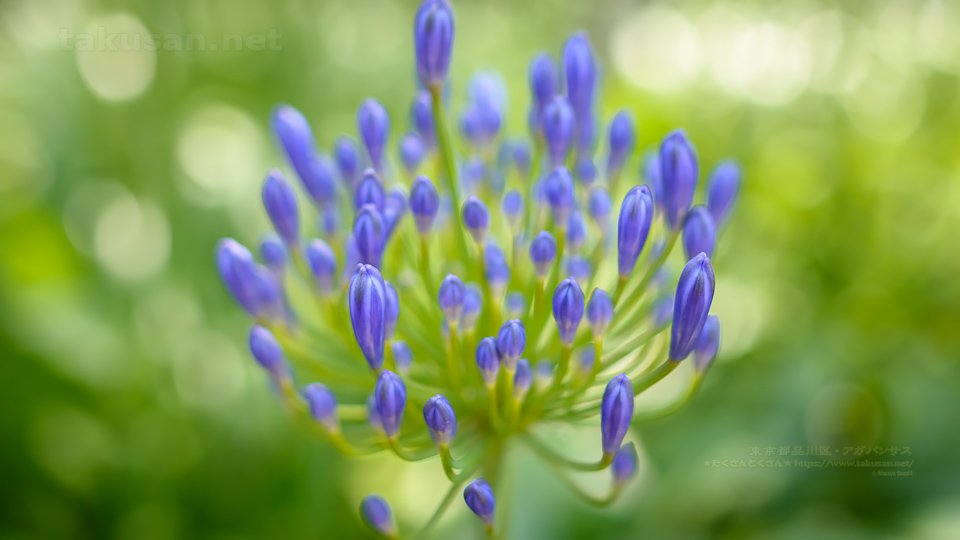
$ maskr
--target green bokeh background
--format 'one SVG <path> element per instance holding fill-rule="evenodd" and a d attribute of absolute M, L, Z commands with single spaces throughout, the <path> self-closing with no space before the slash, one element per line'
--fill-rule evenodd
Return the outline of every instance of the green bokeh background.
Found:
<path fill-rule="evenodd" d="M 742 198 L 717 256 L 717 311 L 725 329 L 722 354 L 694 401 L 675 416 L 648 424 L 634 435 L 641 447 L 642 479 L 615 508 L 600 513 L 583 507 L 527 455 L 515 455 L 511 530 L 514 538 L 956 538 L 960 529 L 960 369 L 960 127 L 960 4 L 945 0 L 854 2 L 596 2 L 456 1 L 458 28 L 453 74 L 454 109 L 462 101 L 465 81 L 477 67 L 499 69 L 511 90 L 508 130 L 524 134 L 527 61 L 539 49 L 558 51 L 565 36 L 579 27 L 590 31 L 604 66 L 603 119 L 625 105 L 636 111 L 644 149 L 673 127 L 684 127 L 697 145 L 705 169 L 727 155 L 741 160 L 747 173 Z M 0 538 L 367 538 L 354 510 L 362 494 L 377 489 L 394 498 L 402 527 L 420 524 L 441 494 L 435 476 L 385 459 L 353 462 L 295 430 L 243 348 L 247 323 L 212 271 L 212 247 L 222 235 L 253 243 L 268 225 L 257 200 L 263 171 L 282 162 L 266 131 L 271 105 L 288 101 L 308 115 L 323 146 L 354 126 L 354 110 L 364 96 L 378 96 L 393 114 L 395 142 L 414 91 L 411 25 L 416 1 L 310 2 L 9 0 L 0 4 Z M 878 477 L 874 468 L 740 468 L 707 466 L 713 460 L 751 460 L 757 449 L 797 446 L 910 448 L 911 476 Z M 280 34 L 278 50 L 78 51 L 64 45 L 59 36 L 99 29 L 202 36 L 210 45 L 226 34 Z M 438 538 L 480 538 L 480 529 L 457 503 Z M 570 432 L 566 437 L 589 450 L 590 433 Z"/>

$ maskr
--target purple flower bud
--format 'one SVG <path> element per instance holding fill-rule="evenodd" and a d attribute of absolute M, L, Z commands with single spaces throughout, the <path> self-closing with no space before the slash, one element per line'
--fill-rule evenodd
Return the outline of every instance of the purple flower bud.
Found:
<path fill-rule="evenodd" d="M 574 255 L 568 259 L 567 266 L 567 271 L 570 276 L 574 278 L 579 282 L 585 283 L 589 282 L 592 273 L 592 269 L 590 261 L 579 255 Z"/>
<path fill-rule="evenodd" d="M 512 151 L 512 161 L 517 170 L 517 171 L 522 178 L 526 178 L 530 175 L 531 160 L 531 156 L 529 144 L 525 141 L 519 140 L 515 140 L 510 147 Z"/>
<path fill-rule="evenodd" d="M 590 190 L 588 205 L 588 210 L 591 217 L 597 224 L 601 230 L 606 230 L 609 217 L 610 211 L 612 205 L 609 193 L 602 187 L 596 186 Z"/>
<path fill-rule="evenodd" d="M 618 269 L 621 277 L 629 276 L 632 272 L 639 256 L 646 243 L 653 217 L 653 204 L 648 188 L 644 186 L 635 186 L 628 192 L 623 201 L 620 212 L 618 224 Z"/>
<path fill-rule="evenodd" d="M 264 206 L 277 232 L 287 245 L 293 247 L 297 246 L 299 242 L 299 218 L 296 195 L 292 187 L 278 170 L 271 170 L 268 174 L 263 186 L 262 197 Z"/>
<path fill-rule="evenodd" d="M 486 244 L 483 251 L 485 279 L 493 292 L 493 296 L 499 301 L 504 289 L 509 281 L 510 277 L 510 270 L 503 252 L 495 243 L 491 242 Z"/>
<path fill-rule="evenodd" d="M 501 204 L 502 211 L 512 231 L 517 231 L 519 228 L 524 208 L 524 199 L 522 194 L 516 190 L 510 190 L 504 197 Z"/>
<path fill-rule="evenodd" d="M 420 136 L 416 133 L 408 132 L 401 137 L 399 144 L 399 153 L 404 166 L 409 173 L 414 173 L 418 168 L 425 157 L 427 152 L 426 145 Z"/>
<path fill-rule="evenodd" d="M 709 209 L 717 225 L 722 225 L 728 218 L 740 188 L 742 175 L 739 165 L 732 161 L 723 161 L 714 170 L 709 183 L 707 200 Z"/>
<path fill-rule="evenodd" d="M 385 339 L 392 339 L 395 333 L 397 323 L 400 313 L 400 306 L 398 296 L 396 290 L 391 283 L 385 280 L 384 282 L 385 288 L 385 309 L 384 313 L 385 331 Z"/>
<path fill-rule="evenodd" d="M 380 273 L 375 267 L 368 264 L 358 264 L 350 282 L 348 302 L 350 316 L 356 340 L 371 369 L 378 372 L 382 368 L 384 351 L 386 295 L 384 281 Z"/>
<path fill-rule="evenodd" d="M 530 244 L 530 256 L 534 266 L 536 275 L 540 278 L 545 278 L 557 255 L 557 244 L 553 236 L 548 231 L 540 231 Z"/>
<path fill-rule="evenodd" d="M 701 252 L 689 261 L 681 272 L 675 296 L 669 359 L 676 361 L 680 361 L 687 357 L 697 343 L 697 339 L 706 321 L 715 291 L 715 277 L 709 258 Z"/>
<path fill-rule="evenodd" d="M 361 503 L 360 511 L 364 523 L 375 532 L 384 537 L 395 537 L 397 530 L 391 509 L 387 502 L 379 495 L 371 494 L 365 497 Z"/>
<path fill-rule="evenodd" d="M 667 225 L 673 230 L 677 230 L 682 224 L 685 216 L 692 202 L 698 176 L 698 163 L 695 150 L 687 138 L 684 130 L 675 130 L 668 134 L 661 143 L 659 156 L 663 206 Z"/>
<path fill-rule="evenodd" d="M 634 443 L 630 442 L 621 446 L 613 458 L 611 465 L 612 472 L 615 484 L 622 485 L 636 475 L 639 465 L 638 455 Z"/>
<path fill-rule="evenodd" d="M 335 396 L 331 390 L 326 386 L 320 383 L 310 383 L 303 389 L 302 394 L 307 403 L 313 418 L 322 424 L 330 431 L 335 431 L 339 429 L 339 421 L 337 413 L 337 401 Z"/>
<path fill-rule="evenodd" d="M 282 104 L 274 109 L 272 116 L 272 127 L 275 137 L 282 147 L 290 163 L 310 195 L 319 205 L 331 200 L 335 195 L 335 186 L 332 165 L 327 158 L 320 158 L 315 155 L 314 138 L 309 125 L 301 113 L 290 105 Z"/>
<path fill-rule="evenodd" d="M 334 147 L 334 156 L 341 178 L 344 183 L 351 191 L 359 173 L 360 162 L 356 144 L 353 139 L 346 135 L 341 135 L 337 140 Z"/>
<path fill-rule="evenodd" d="M 514 375 L 514 385 L 513 396 L 515 400 L 522 401 L 528 392 L 532 384 L 533 379 L 533 375 L 529 361 L 527 359 L 521 358 L 517 363 L 516 371 Z"/>
<path fill-rule="evenodd" d="M 439 196 L 437 191 L 431 181 L 426 176 L 418 176 L 414 181 L 411 187 L 410 198 L 410 208 L 414 218 L 418 231 L 422 234 L 428 234 L 430 231 L 439 209 Z"/>
<path fill-rule="evenodd" d="M 478 156 L 473 156 L 463 163 L 461 169 L 461 183 L 467 193 L 472 193 L 477 191 L 483 182 L 485 175 L 485 165 L 482 159 Z"/>
<path fill-rule="evenodd" d="M 358 129 L 372 166 L 376 171 L 383 171 L 383 151 L 386 146 L 390 131 L 390 120 L 387 112 L 381 103 L 373 98 L 367 98 L 360 106 L 357 117 Z"/>
<path fill-rule="evenodd" d="M 425 0 L 420 6 L 415 17 L 414 40 L 418 75 L 423 86 L 437 92 L 443 86 L 447 78 L 454 38 L 454 16 L 450 4 L 445 0 Z"/>
<path fill-rule="evenodd" d="M 432 149 L 436 146 L 435 135 L 435 126 L 433 118 L 432 105 L 432 99 L 429 91 L 419 91 L 416 96 L 411 107 L 411 112 L 412 122 L 417 132 L 421 137 L 428 149 Z"/>
<path fill-rule="evenodd" d="M 306 251 L 306 257 L 319 291 L 326 295 L 330 294 L 333 289 L 334 283 L 334 279 L 337 269 L 337 257 L 327 243 L 319 239 L 314 239 L 307 244 Z"/>
<path fill-rule="evenodd" d="M 396 367 L 397 371 L 404 377 L 409 371 L 413 360 L 413 353 L 409 346 L 406 342 L 399 340 L 394 340 L 391 345 L 391 349 Z"/>
<path fill-rule="evenodd" d="M 431 437 L 437 445 L 448 445 L 456 434 L 457 430 L 457 420 L 453 409 L 446 397 L 441 394 L 438 394 L 428 400 L 423 410 L 424 418 L 430 432 Z"/>
<path fill-rule="evenodd" d="M 489 225 L 489 212 L 485 204 L 478 198 L 470 195 L 464 203 L 461 211 L 464 224 L 470 232 L 475 241 L 479 244 L 483 244 Z"/>
<path fill-rule="evenodd" d="M 591 111 L 586 114 L 577 114 L 576 144 L 580 154 L 593 154 L 594 152 L 596 129 L 597 131 L 595 116 Z"/>
<path fill-rule="evenodd" d="M 625 161 L 633 151 L 636 143 L 636 133 L 634 125 L 634 120 L 628 111 L 620 110 L 611 121 L 609 129 L 609 149 L 610 151 L 607 162 L 607 175 L 610 177 L 618 173 L 621 169 Z"/>
<path fill-rule="evenodd" d="M 284 352 L 280 344 L 273 334 L 265 328 L 259 325 L 255 325 L 250 329 L 249 342 L 249 348 L 255 360 L 276 379 L 287 376 L 287 369 Z"/>
<path fill-rule="evenodd" d="M 650 152 L 645 155 L 641 163 L 641 176 L 646 182 L 650 190 L 655 204 L 655 208 L 662 212 L 663 210 L 663 191 L 661 177 L 659 154 L 654 152 Z"/>
<path fill-rule="evenodd" d="M 505 299 L 506 313 L 508 317 L 514 318 L 518 318 L 522 317 L 526 310 L 526 300 L 522 292 L 516 291 L 512 291 L 506 295 Z"/>
<path fill-rule="evenodd" d="M 491 388 L 496 383 L 500 367 L 500 356 L 496 342 L 493 337 L 485 337 L 478 344 L 475 355 L 478 368 L 486 385 Z"/>
<path fill-rule="evenodd" d="M 525 329 L 523 323 L 518 319 L 513 319 L 505 322 L 501 327 L 498 334 L 496 342 L 504 367 L 507 371 L 511 372 L 516 370 L 517 363 L 523 353 L 525 347 L 526 339 Z"/>
<path fill-rule="evenodd" d="M 330 157 L 325 155 L 314 155 L 310 160 L 312 175 L 305 179 L 301 177 L 304 186 L 311 198 L 318 206 L 326 207 L 336 202 L 336 182 L 335 177 L 336 173 L 334 164 Z"/>
<path fill-rule="evenodd" d="M 667 324 L 672 320 L 674 303 L 674 295 L 672 294 L 663 298 L 656 303 L 653 315 L 654 328 L 659 329 Z"/>
<path fill-rule="evenodd" d="M 461 130 L 465 138 L 474 146 L 478 148 L 485 148 L 496 138 L 502 123 L 502 115 L 500 110 L 488 104 L 483 105 L 475 103 L 468 106 L 461 114 L 460 123 Z"/>
<path fill-rule="evenodd" d="M 712 363 L 716 356 L 719 348 L 720 340 L 720 325 L 718 316 L 714 315 L 709 315 L 700 332 L 694 352 L 694 367 L 697 373 L 702 375 Z"/>
<path fill-rule="evenodd" d="M 561 343 L 568 347 L 572 346 L 578 327 L 584 313 L 584 297 L 581 289 L 576 279 L 571 277 L 562 281 L 556 289 L 553 298 L 553 314 L 556 322 Z"/>
<path fill-rule="evenodd" d="M 587 317 L 590 324 L 594 339 L 602 339 L 609 325 L 612 320 L 614 307 L 611 298 L 603 289 L 595 289 L 587 306 Z"/>
<path fill-rule="evenodd" d="M 282 272 L 287 260 L 287 251 L 284 245 L 277 236 L 271 234 L 261 240 L 260 249 L 261 257 L 266 265 L 272 270 L 278 274 Z"/>
<path fill-rule="evenodd" d="M 688 260 L 700 252 L 704 253 L 712 258 L 716 240 L 716 234 L 714 220 L 707 208 L 701 205 L 696 205 L 687 214 L 683 228 L 683 243 Z"/>
<path fill-rule="evenodd" d="M 251 316 L 256 317 L 260 315 L 262 308 L 259 279 L 256 272 L 256 266 L 250 252 L 243 246 L 230 237 L 219 240 L 216 251 L 216 261 L 218 270 L 224 283 L 234 298 Z"/>
<path fill-rule="evenodd" d="M 541 108 L 547 104 L 558 92 L 559 79 L 557 66 L 553 57 L 548 53 L 544 52 L 536 55 L 532 60 L 529 67 L 529 81 L 535 108 Z"/>
<path fill-rule="evenodd" d="M 594 366 L 596 358 L 594 347 L 586 347 L 578 350 L 577 361 L 577 367 L 579 371 L 585 375 L 590 373 Z"/>
<path fill-rule="evenodd" d="M 601 422 L 602 446 L 604 454 L 612 457 L 620 447 L 630 425 L 634 409 L 634 393 L 631 381 L 626 374 L 621 373 L 609 382 L 603 394 L 601 404 Z"/>
<path fill-rule="evenodd" d="M 563 96 L 556 95 L 545 105 L 542 122 L 544 139 L 545 139 L 551 164 L 555 167 L 563 164 L 565 160 L 571 144 L 575 126 L 575 118 L 574 113 L 567 101 Z"/>
<path fill-rule="evenodd" d="M 376 208 L 378 212 L 382 212 L 385 204 L 386 194 L 383 183 L 378 175 L 373 169 L 367 169 L 364 173 L 355 190 L 355 209 L 359 209 L 368 204 L 372 205 Z"/>
<path fill-rule="evenodd" d="M 597 174 L 597 169 L 592 159 L 588 157 L 581 157 L 577 162 L 575 168 L 575 174 L 577 179 L 581 185 L 588 187 L 592 185 L 595 182 Z"/>
<path fill-rule="evenodd" d="M 376 408 L 376 403 L 375 394 L 371 394 L 366 401 L 366 405 L 368 421 L 372 429 L 380 433 L 385 433 L 383 424 L 379 414 Z"/>
<path fill-rule="evenodd" d="M 549 386 L 553 379 L 554 375 L 554 367 L 552 363 L 546 360 L 541 360 L 536 364 L 534 374 L 534 383 L 539 391 L 543 391 Z"/>
<path fill-rule="evenodd" d="M 353 230 L 355 243 L 360 263 L 372 265 L 379 268 L 384 247 L 386 231 L 382 216 L 378 210 L 371 203 L 361 207 L 355 218 Z"/>
<path fill-rule="evenodd" d="M 575 205 L 575 188 L 571 177 L 568 171 L 565 167 L 556 167 L 545 180 L 544 191 L 552 213 L 555 224 L 562 230 L 566 228 L 569 217 Z"/>
<path fill-rule="evenodd" d="M 438 302 L 445 316 L 448 323 L 460 321 L 459 320 L 463 311 L 466 294 L 466 287 L 460 278 L 452 274 L 448 274 L 441 283 L 438 294 Z"/>
<path fill-rule="evenodd" d="M 403 188 L 398 186 L 393 188 L 387 196 L 384 206 L 383 215 L 384 225 L 386 229 L 386 237 L 388 240 L 405 214 L 407 209 L 407 201 Z"/>
<path fill-rule="evenodd" d="M 477 478 L 466 487 L 464 491 L 464 499 L 468 507 L 489 526 L 493 525 L 495 506 L 495 499 L 492 487 L 484 478 Z"/>
<path fill-rule="evenodd" d="M 565 84 L 567 98 L 576 115 L 578 126 L 586 124 L 585 119 L 592 114 L 593 104 L 597 83 L 597 69 L 596 62 L 589 39 L 585 32 L 579 31 L 569 37 L 563 46 L 562 59 L 563 77 Z"/>
<path fill-rule="evenodd" d="M 578 252 L 585 242 L 586 236 L 586 224 L 582 215 L 578 210 L 574 210 L 568 219 L 566 235 L 566 242 L 569 247 L 571 252 Z"/>
<path fill-rule="evenodd" d="M 395 437 L 399 430 L 402 420 L 406 403 L 407 394 L 405 385 L 401 377 L 389 370 L 382 370 L 378 378 L 374 389 L 375 407 L 382 423 L 387 437 Z"/>
<path fill-rule="evenodd" d="M 466 332 L 470 332 L 474 330 L 481 312 L 483 303 L 481 289 L 475 284 L 472 283 L 466 287 L 466 293 L 464 299 L 464 303 L 459 325 L 462 330 Z"/>

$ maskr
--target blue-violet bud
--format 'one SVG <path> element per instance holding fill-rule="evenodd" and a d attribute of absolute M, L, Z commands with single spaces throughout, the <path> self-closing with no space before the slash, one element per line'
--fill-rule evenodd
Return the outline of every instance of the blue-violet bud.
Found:
<path fill-rule="evenodd" d="M 389 370 L 382 370 L 378 378 L 374 389 L 375 407 L 387 437 L 393 438 L 397 436 L 403 417 L 407 395 L 405 385 L 401 377 Z"/>
<path fill-rule="evenodd" d="M 259 325 L 255 325 L 250 329 L 249 344 L 250 350 L 255 360 L 266 370 L 273 376 L 277 378 L 282 378 L 287 376 L 287 369 L 284 352 L 280 344 L 273 334 L 265 328 Z"/>
<path fill-rule="evenodd" d="M 475 355 L 478 368 L 486 385 L 489 387 L 495 386 L 500 367 L 500 356 L 495 339 L 491 337 L 485 337 L 478 344 Z"/>
<path fill-rule="evenodd" d="M 618 224 L 618 270 L 621 277 L 629 276 L 632 272 L 639 256 L 646 243 L 652 222 L 653 214 L 653 203 L 648 188 L 644 186 L 635 186 L 628 192 L 623 201 L 620 212 Z"/>
<path fill-rule="evenodd" d="M 353 230 L 353 237 L 360 263 L 372 265 L 379 268 L 386 238 L 386 231 L 382 216 L 375 206 L 370 203 L 361 207 L 355 218 Z"/>
<path fill-rule="evenodd" d="M 584 295 L 576 279 L 569 277 L 561 282 L 556 289 L 553 298 L 553 314 L 556 322 L 561 343 L 568 348 L 572 346 L 578 327 L 584 313 Z"/>
<path fill-rule="evenodd" d="M 708 186 L 707 205 L 717 225 L 722 225 L 726 221 L 735 202 L 740 188 L 742 175 L 739 165 L 732 161 L 724 161 L 719 164 L 713 172 Z"/>
<path fill-rule="evenodd" d="M 383 171 L 383 152 L 388 140 L 390 131 L 390 120 L 387 112 L 381 103 L 373 98 L 368 98 L 361 104 L 357 115 L 358 131 L 365 147 L 372 167 L 378 171 Z"/>
<path fill-rule="evenodd" d="M 525 347 L 526 339 L 524 324 L 518 319 L 513 319 L 505 322 L 499 330 L 496 342 L 504 367 L 508 372 L 512 372 L 516 370 L 517 362 L 522 355 Z"/>
<path fill-rule="evenodd" d="M 314 239 L 307 244 L 306 249 L 306 257 L 317 286 L 319 291 L 326 295 L 332 292 L 334 284 L 334 280 L 337 270 L 337 259 L 335 254 L 328 244 L 322 240 L 318 239 Z"/>
<path fill-rule="evenodd" d="M 441 283 L 438 294 L 438 302 L 445 315 L 448 324 L 453 324 L 459 321 L 463 311 L 466 294 L 466 288 L 462 280 L 454 274 L 448 274 Z"/>
<path fill-rule="evenodd" d="M 546 276 L 557 255 L 557 243 L 553 236 L 547 231 L 540 231 L 530 244 L 530 256 L 533 263 L 537 277 L 542 279 Z"/>
<path fill-rule="evenodd" d="M 380 371 L 383 361 L 385 334 L 385 312 L 386 296 L 384 280 L 377 268 L 368 264 L 358 264 L 350 282 L 348 302 L 351 321 L 356 340 L 371 369 L 375 371 Z"/>
<path fill-rule="evenodd" d="M 331 390 L 326 386 L 320 383 L 315 382 L 307 385 L 303 390 L 302 394 L 308 405 L 310 412 L 314 419 L 319 422 L 330 431 L 335 432 L 339 430 L 339 421 L 337 413 L 337 401 L 335 396 Z"/>
<path fill-rule="evenodd" d="M 720 343 L 720 325 L 718 316 L 714 315 L 709 315 L 700 332 L 694 352 L 694 367 L 697 373 L 701 375 L 708 369 L 717 355 Z"/>
<path fill-rule="evenodd" d="M 704 253 L 709 257 L 713 257 L 716 240 L 716 231 L 713 217 L 706 207 L 696 204 L 687 214 L 683 228 L 683 243 L 688 260 L 699 253 Z"/>
<path fill-rule="evenodd" d="M 575 120 L 574 113 L 567 101 L 563 96 L 556 95 L 545 106 L 543 113 L 542 125 L 543 135 L 546 143 L 551 165 L 555 167 L 562 165 L 565 160 L 571 144 L 575 126 Z"/>
<path fill-rule="evenodd" d="M 611 298 L 604 290 L 597 288 L 593 292 L 587 306 L 587 317 L 590 324 L 592 333 L 595 340 L 603 338 L 609 325 L 612 320 L 613 314 L 613 303 Z"/>
<path fill-rule="evenodd" d="M 692 202 L 698 176 L 698 162 L 695 150 L 683 130 L 675 130 L 667 135 L 661 143 L 659 156 L 661 189 L 666 223 L 671 230 L 677 230 L 682 224 L 685 216 Z M 662 197 L 658 192 L 657 197 Z"/>
<path fill-rule="evenodd" d="M 569 217 L 575 205 L 575 187 L 571 176 L 565 167 L 557 167 L 546 178 L 543 189 L 551 210 L 554 221 L 559 230 L 565 230 L 567 226 Z"/>
<path fill-rule="evenodd" d="M 601 422 L 602 446 L 604 454 L 612 457 L 619 449 L 631 423 L 634 409 L 634 391 L 629 377 L 622 373 L 608 383 L 603 394 L 601 404 Z"/>
<path fill-rule="evenodd" d="M 621 446 L 614 457 L 611 466 L 614 482 L 617 485 L 622 485 L 636 475 L 639 465 L 639 461 L 637 451 L 634 443 L 630 442 Z"/>
<path fill-rule="evenodd" d="M 468 507 L 490 527 L 492 527 L 493 523 L 495 507 L 495 498 L 492 487 L 484 478 L 477 478 L 466 487 L 464 491 L 464 499 Z"/>
<path fill-rule="evenodd" d="M 420 6 L 416 14 L 414 29 L 414 42 L 418 76 L 423 86 L 436 92 L 442 88 L 447 78 L 452 52 L 455 28 L 453 11 L 449 3 L 445 0 L 425 0 Z"/>
<path fill-rule="evenodd" d="M 432 440 L 438 445 L 448 445 L 456 434 L 457 430 L 457 420 L 453 409 L 446 397 L 441 394 L 438 394 L 428 400 L 423 410 L 424 418 L 429 430 Z"/>
<path fill-rule="evenodd" d="M 392 339 L 395 333 L 397 323 L 400 313 L 400 306 L 398 296 L 396 290 L 391 283 L 385 280 L 384 282 L 385 288 L 385 309 L 384 313 L 385 331 L 385 339 Z"/>
<path fill-rule="evenodd" d="M 675 296 L 669 358 L 679 362 L 688 356 L 696 344 L 702 328 L 707 318 L 714 295 L 715 287 L 715 277 L 710 260 L 705 254 L 701 253 L 687 262 L 680 276 Z"/>
<path fill-rule="evenodd" d="M 290 184 L 278 170 L 271 170 L 268 174 L 263 186 L 262 193 L 263 204 L 278 234 L 290 248 L 295 248 L 299 242 L 299 217 L 296 194 Z"/>
<path fill-rule="evenodd" d="M 362 518 L 366 525 L 381 536 L 391 538 L 396 535 L 397 530 L 393 514 L 389 505 L 380 495 L 370 494 L 365 497 L 361 503 L 360 510 Z"/>
<path fill-rule="evenodd" d="M 432 182 L 426 176 L 418 176 L 414 181 L 411 187 L 409 204 L 418 230 L 421 234 L 428 234 L 430 231 L 438 212 L 440 201 L 438 193 Z"/>
<path fill-rule="evenodd" d="M 464 203 L 462 209 L 462 216 L 464 224 L 470 232 L 475 241 L 479 244 L 483 245 L 489 224 L 489 212 L 485 204 L 478 198 L 470 195 Z"/>

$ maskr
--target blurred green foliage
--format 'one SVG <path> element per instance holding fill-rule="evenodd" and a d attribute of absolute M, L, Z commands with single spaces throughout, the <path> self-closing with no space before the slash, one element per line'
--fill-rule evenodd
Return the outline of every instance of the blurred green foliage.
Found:
<path fill-rule="evenodd" d="M 848 2 L 797 0 L 780 3 L 491 1 L 455 1 L 458 20 L 453 95 L 456 111 L 469 73 L 482 66 L 501 70 L 511 92 L 509 131 L 525 134 L 526 62 L 539 49 L 557 51 L 568 32 L 587 27 L 604 64 L 603 118 L 624 105 L 634 109 L 641 125 L 640 148 L 654 145 L 669 128 L 684 127 L 698 146 L 705 169 L 727 155 L 743 162 L 746 188 L 717 256 L 718 294 L 715 308 L 725 325 L 722 355 L 692 405 L 638 431 L 643 479 L 623 501 L 606 513 L 584 509 L 526 454 L 514 456 L 514 538 L 955 538 L 959 530 L 960 252 L 955 247 L 960 221 L 960 6 L 947 0 Z M 0 538 L 365 538 L 354 509 L 363 493 L 380 488 L 407 499 L 397 508 L 402 524 L 418 524 L 439 495 L 413 473 L 390 469 L 390 460 L 352 462 L 294 430 L 244 350 L 245 319 L 227 297 L 212 268 L 212 248 L 221 235 L 253 243 L 267 224 L 258 202 L 258 183 L 267 168 L 281 163 L 267 132 L 267 114 L 275 102 L 293 103 L 313 122 L 321 145 L 353 127 L 354 110 L 364 96 L 378 96 L 393 114 L 395 142 L 414 91 L 410 26 L 416 2 L 384 0 L 309 2 L 13 0 L 0 4 L 0 451 Z M 757 449 L 797 446 L 910 448 L 911 477 L 875 477 L 876 468 L 730 468 L 707 465 L 714 460 L 751 460 Z M 205 43 L 132 51 L 78 50 L 78 35 L 101 29 L 135 35 L 201 36 Z M 223 35 L 264 35 L 275 29 L 280 49 L 222 50 Z M 477 530 L 460 509 L 444 523 L 441 536 Z"/>

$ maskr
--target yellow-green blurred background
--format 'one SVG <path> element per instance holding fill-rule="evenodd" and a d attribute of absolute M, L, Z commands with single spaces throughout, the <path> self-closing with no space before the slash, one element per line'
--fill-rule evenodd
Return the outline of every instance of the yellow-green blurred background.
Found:
<path fill-rule="evenodd" d="M 671 128 L 684 127 L 698 147 L 704 170 L 726 155 L 740 159 L 747 173 L 741 200 L 717 256 L 718 291 L 715 307 L 725 325 L 721 356 L 690 407 L 638 430 L 643 478 L 616 507 L 602 512 L 584 508 L 537 464 L 520 453 L 512 469 L 512 538 L 960 538 L 960 249 L 960 3 L 946 0 L 673 2 L 522 0 L 455 1 L 454 107 L 462 99 L 466 78 L 477 68 L 500 69 L 511 91 L 508 129 L 525 134 L 527 61 L 540 49 L 558 52 L 565 36 L 579 27 L 589 30 L 603 65 L 603 120 L 623 105 L 635 109 L 644 148 Z M 381 98 L 393 116 L 394 142 L 405 125 L 415 85 L 412 52 L 413 1 L 6 0 L 0 4 L 0 538 L 221 539 L 274 538 L 367 538 L 356 516 L 356 503 L 370 489 L 389 495 L 405 528 L 422 523 L 441 494 L 437 474 L 383 460 L 351 461 L 295 431 L 245 351 L 246 319 L 230 301 L 212 269 L 215 239 L 228 234 L 251 244 L 268 225 L 259 204 L 259 183 L 268 167 L 283 164 L 266 131 L 270 107 L 283 100 L 303 110 L 324 146 L 354 126 L 354 109 L 366 95 Z M 910 476 L 874 476 L 878 468 L 713 467 L 713 460 L 749 460 L 773 447 L 777 457 L 797 446 L 909 448 Z M 80 35 L 174 35 L 159 50 L 79 51 Z M 457 502 L 438 538 L 479 538 L 480 529 Z M 278 34 L 273 49 L 255 37 L 240 50 L 212 50 L 227 35 L 264 36 Z M 569 434 L 587 451 L 596 444 L 589 432 Z"/>

